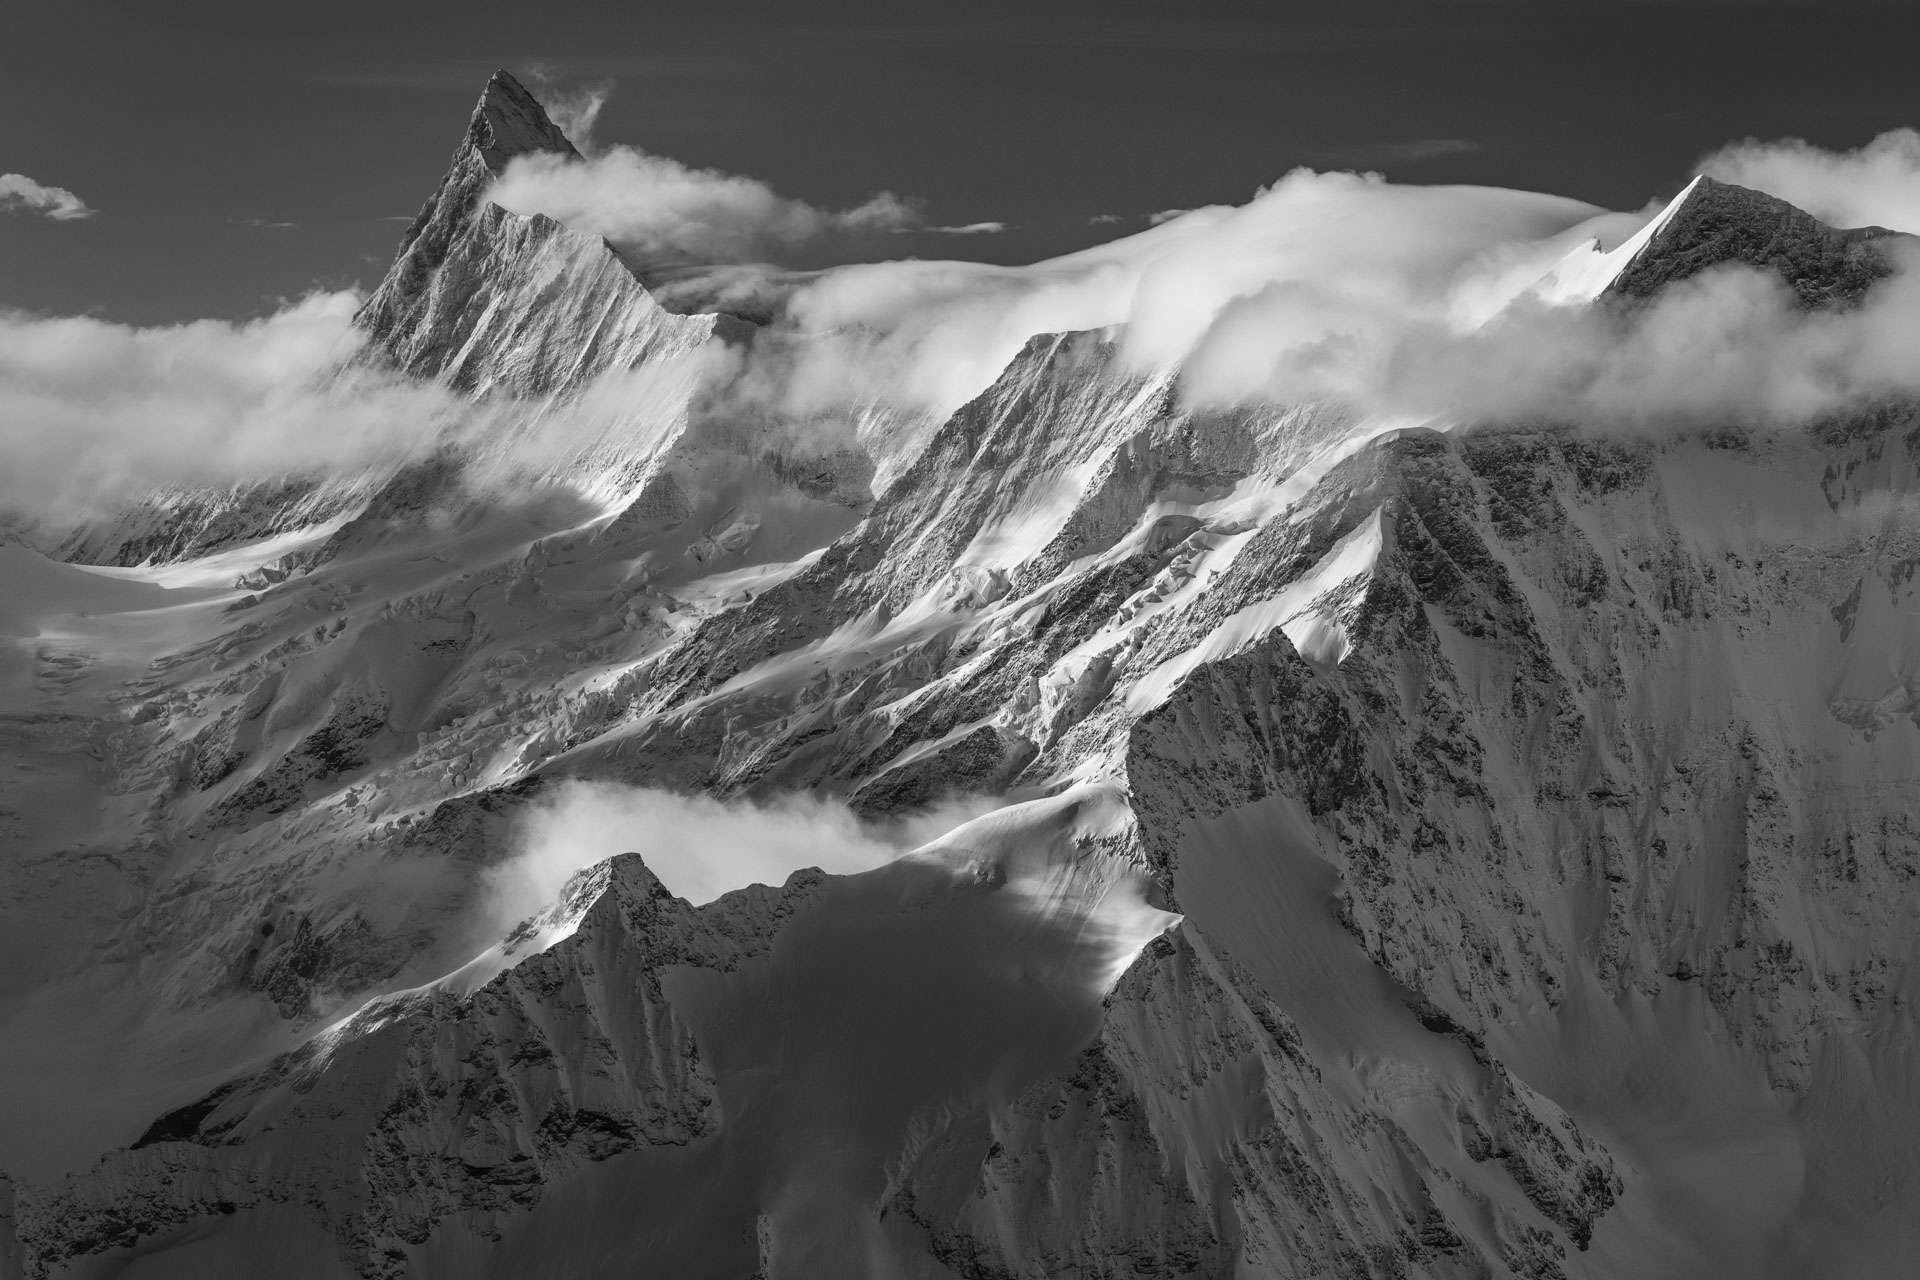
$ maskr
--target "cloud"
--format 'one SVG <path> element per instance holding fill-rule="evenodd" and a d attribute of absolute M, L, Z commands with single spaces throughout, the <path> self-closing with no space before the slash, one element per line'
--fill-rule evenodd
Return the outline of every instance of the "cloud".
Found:
<path fill-rule="evenodd" d="M 601 782 L 569 781 L 529 810 L 521 823 L 517 855 L 488 874 L 490 918 L 503 925 L 519 922 L 552 903 L 573 873 L 622 852 L 636 852 L 671 891 L 698 904 L 752 883 L 780 884 L 795 870 L 813 866 L 834 874 L 854 874 L 885 864 L 994 806 L 985 802 L 948 806 L 905 817 L 876 822 L 862 821 L 838 801 L 801 793 L 765 801 L 727 801 Z"/>
<path fill-rule="evenodd" d="M 1370 175 L 1296 170 L 1243 205 L 1188 210 L 1133 236 L 1024 268 L 957 262 L 877 263 L 833 269 L 801 284 L 785 305 L 788 322 L 807 337 L 758 370 L 791 412 L 867 403 L 909 405 L 937 421 L 990 384 L 1032 334 L 1102 330 L 1115 342 L 1122 370 L 1176 372 L 1183 401 L 1194 406 L 1339 402 L 1364 412 L 1457 423 L 1527 418 L 1608 428 L 1654 430 L 1713 423 L 1785 424 L 1845 411 L 1889 397 L 1920 395 L 1920 370 L 1907 355 L 1920 341 L 1920 247 L 1894 242 L 1901 269 L 1852 312 L 1807 312 L 1772 274 L 1733 265 L 1704 273 L 1637 309 L 1548 304 L 1529 290 L 1568 255 L 1620 244 L 1654 212 L 1614 213 L 1562 197 L 1481 187 L 1401 185 Z M 1885 146 L 1823 170 L 1838 175 L 1824 191 L 1829 203 L 1887 191 Z"/>
<path fill-rule="evenodd" d="M 78 516 L 164 485 L 234 483 L 246 478 L 328 469 L 405 455 L 450 408 L 434 390 L 341 369 L 361 341 L 350 321 L 359 299 L 351 293 L 314 294 L 264 319 L 242 322 L 205 321 L 143 329 L 82 317 L 53 318 L 0 310 L 0 506 L 45 517 Z"/>
<path fill-rule="evenodd" d="M 469 95 L 500 65 L 497 60 L 481 57 L 414 61 L 341 64 L 292 75 L 294 81 L 360 90 L 405 91 L 440 91 Z M 695 92 L 721 82 L 736 81 L 761 69 L 757 63 L 733 51 L 667 50 L 613 52 L 595 49 L 590 62 L 598 74 L 633 76 L 656 86 L 669 82 Z M 564 65 L 555 59 L 523 63 L 525 79 L 535 79 L 537 68 L 553 81 L 564 75 Z M 686 123 L 676 121 L 675 130 L 684 130 Z"/>
<path fill-rule="evenodd" d="M 600 80 L 576 85 L 564 83 L 556 69 L 545 63 L 532 63 L 526 69 L 525 78 L 530 81 L 538 99 L 555 125 L 582 155 L 592 155 L 599 149 L 594 133 L 599 116 L 611 98 L 614 88 L 612 80 Z"/>
<path fill-rule="evenodd" d="M 1368 167 L 1415 163 L 1476 153 L 1485 145 L 1473 139 L 1457 138 L 1427 138 L 1372 143 L 1334 150 L 1323 154 L 1321 159 L 1339 164 Z"/>
<path fill-rule="evenodd" d="M 1221 312 L 1181 369 L 1182 391 L 1194 403 L 1336 401 L 1369 412 L 1452 422 L 1548 421 L 1604 430 L 1659 431 L 1715 426 L 1774 427 L 1799 424 L 1920 393 L 1920 371 L 1909 355 L 1920 338 L 1920 248 L 1893 246 L 1900 269 L 1853 310 L 1808 311 L 1775 274 L 1741 265 L 1718 267 L 1671 286 L 1647 307 L 1551 306 L 1524 296 L 1482 325 L 1463 324 L 1446 306 L 1408 305 L 1408 298 L 1277 286 L 1238 301 Z"/>
<path fill-rule="evenodd" d="M 785 323 L 807 340 L 755 354 L 762 391 L 789 412 L 822 412 L 875 403 L 906 406 L 938 419 L 986 388 L 1033 334 L 1111 329 L 1133 369 L 1171 368 L 1186 360 L 1220 314 L 1240 299 L 1280 285 L 1333 297 L 1351 291 L 1357 305 L 1443 311 L 1453 303 L 1448 287 L 1474 265 L 1484 273 L 1540 272 L 1577 242 L 1556 240 L 1605 212 L 1561 197 L 1483 188 L 1394 186 L 1376 178 L 1298 170 L 1245 204 L 1184 211 L 1137 234 L 1023 268 L 928 260 L 837 267 L 798 284 L 784 308 Z M 1511 261 L 1516 244 L 1539 261 Z"/>
<path fill-rule="evenodd" d="M 1701 160 L 1696 171 L 1721 180 L 1760 190 L 1789 202 L 1836 226 L 1879 225 L 1899 230 L 1920 232 L 1920 131 L 1899 129 L 1881 134 L 1862 147 L 1848 151 L 1825 150 L 1799 139 L 1765 142 L 1749 139 L 1723 147 Z"/>
<path fill-rule="evenodd" d="M 19 173 L 0 173 L 0 212 L 24 212 L 38 214 L 57 221 L 77 220 L 93 216 L 96 211 L 88 206 L 74 193 L 64 188 L 45 185 Z"/>
<path fill-rule="evenodd" d="M 835 216 L 807 207 L 794 214 L 764 183 L 692 171 L 629 152 L 621 163 L 650 165 L 649 194 L 646 218 L 724 193 L 728 218 L 689 219 L 739 231 L 738 241 L 702 247 L 732 265 L 694 271 L 670 285 L 778 317 L 777 338 L 759 342 L 728 390 L 763 410 L 793 418 L 855 416 L 877 406 L 938 421 L 989 385 L 1034 334 L 1103 330 L 1115 339 L 1124 369 L 1177 372 L 1182 395 L 1193 405 L 1338 400 L 1369 411 L 1462 420 L 1543 414 L 1612 425 L 1697 420 L 1718 411 L 1770 422 L 1844 406 L 1912 382 L 1886 357 L 1885 334 L 1909 331 L 1895 287 L 1854 318 L 1810 317 L 1787 304 L 1771 280 L 1750 272 L 1714 272 L 1633 315 L 1515 300 L 1556 263 L 1588 242 L 1619 243 L 1652 213 L 1614 213 L 1557 196 L 1492 188 L 1393 184 L 1375 174 L 1295 170 L 1241 205 L 1160 211 L 1143 232 L 1024 268 L 941 260 L 855 263 L 809 271 L 774 271 L 753 255 L 788 215 L 797 229 L 771 236 L 792 246 L 818 234 Z M 1724 151 L 1721 163 L 1765 172 L 1817 210 L 1897 204 L 1920 165 L 1920 135 L 1891 135 L 1853 154 L 1820 153 L 1796 143 Z M 684 245 L 694 240 L 669 228 L 657 238 Z M 670 195 L 676 180 L 691 188 L 684 201 Z"/>
<path fill-rule="evenodd" d="M 1110 225 L 1122 223 L 1128 219 L 1123 215 L 1108 213 L 1092 215 L 1088 220 L 1090 225 Z"/>
<path fill-rule="evenodd" d="M 1440 196 L 1447 188 L 1328 185 L 1320 174 L 1316 200 L 1339 218 L 1294 222 L 1303 255 L 1266 261 L 1249 254 L 1239 278 L 1266 281 L 1216 305 L 1194 297 L 1193 313 L 1207 316 L 1205 330 L 1177 360 L 1182 394 L 1194 405 L 1339 401 L 1364 411 L 1456 422 L 1547 420 L 1603 429 L 1662 430 L 1710 425 L 1784 426 L 1920 395 L 1920 368 L 1910 359 L 1920 335 L 1920 243 L 1884 241 L 1896 270 L 1855 308 L 1808 311 L 1772 272 L 1729 263 L 1667 288 L 1652 304 L 1633 308 L 1552 305 L 1529 294 L 1528 284 L 1589 236 L 1615 245 L 1651 213 L 1598 215 L 1556 233 L 1486 220 L 1507 198 Z M 1702 162 L 1704 172 L 1785 198 L 1833 224 L 1920 227 L 1920 134 L 1903 129 L 1849 152 L 1827 152 L 1800 141 L 1735 143 Z M 1126 341 L 1135 348 L 1170 311 L 1142 285 Z M 1223 253 L 1242 211 L 1200 244 L 1204 256 Z M 1392 211 L 1423 206 L 1426 213 L 1396 228 Z M 1188 267 L 1181 287 L 1192 294 L 1205 270 Z M 1477 253 L 1470 249 L 1475 227 L 1494 233 Z M 1164 344 L 1151 355 L 1165 361 L 1175 348 Z"/>
<path fill-rule="evenodd" d="M 437 383 L 406 379 L 360 360 L 365 335 L 351 323 L 362 299 L 354 292 L 314 293 L 261 319 L 142 328 L 82 317 L 48 317 L 0 309 L 0 511 L 57 531 L 167 488 L 218 488 L 288 476 L 327 476 L 395 466 L 441 447 L 457 447 L 470 460 L 463 477 L 471 487 L 488 488 L 562 472 L 611 436 L 640 440 L 676 419 L 710 379 L 730 367 L 725 348 L 705 348 L 605 374 L 564 402 L 519 399 L 501 392 L 468 399 Z"/>
<path fill-rule="evenodd" d="M 604 237 L 638 262 L 817 265 L 872 253 L 881 237 L 922 228 L 926 222 L 918 203 L 884 190 L 856 206 L 835 211 L 780 194 L 760 180 L 689 165 L 629 147 L 617 146 L 579 161 L 546 153 L 515 157 L 489 194 L 495 203 L 518 213 L 544 213 L 572 228 Z"/>
<path fill-rule="evenodd" d="M 1636 311 L 1544 306 L 1527 288 L 1585 243 L 1618 244 L 1651 214 L 1618 214 L 1552 195 L 1478 187 L 1396 185 L 1377 176 L 1295 170 L 1242 204 L 1171 211 L 1140 232 L 1027 267 L 920 259 L 799 269 L 767 266 L 774 254 L 869 230 L 881 244 L 918 215 L 891 196 L 838 212 L 782 197 L 765 184 L 615 147 L 591 160 L 515 162 L 498 194 L 507 201 L 518 184 L 574 203 L 548 211 L 667 260 L 655 291 L 774 315 L 749 352 L 730 348 L 610 377 L 562 407 L 524 405 L 496 395 L 478 404 L 355 366 L 354 295 L 317 294 L 262 320 L 149 329 L 0 312 L 0 505 L 49 516 L 96 510 L 156 486 L 229 484 L 279 475 L 388 464 L 447 441 L 468 444 L 507 471 L 540 470 L 634 424 L 656 404 L 685 405 L 701 394 L 773 424 L 896 420 L 933 425 L 991 384 L 1034 334 L 1098 331 L 1112 338 L 1123 371 L 1175 373 L 1191 405 L 1341 401 L 1362 410 L 1467 421 L 1526 415 L 1641 426 L 1730 415 L 1778 422 L 1920 389 L 1905 353 L 1920 334 L 1920 287 L 1906 270 L 1850 314 L 1806 314 L 1767 275 L 1730 269 L 1710 272 Z M 1724 163 L 1758 166 L 1819 209 L 1903 200 L 1914 134 L 1848 153 L 1742 143 Z"/>
<path fill-rule="evenodd" d="M 927 226 L 922 229 L 929 233 L 956 236 L 967 236 L 1002 233 L 1010 228 L 1010 224 L 1002 221 L 982 221 L 967 224 Z"/>

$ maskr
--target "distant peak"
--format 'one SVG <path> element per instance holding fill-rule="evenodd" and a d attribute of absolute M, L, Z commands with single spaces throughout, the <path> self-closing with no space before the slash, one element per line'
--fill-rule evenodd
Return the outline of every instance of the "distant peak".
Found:
<path fill-rule="evenodd" d="M 498 173 L 515 156 L 546 151 L 575 156 L 576 151 L 540 103 L 507 69 L 495 71 L 485 87 L 469 123 L 468 140 L 479 153 L 489 170 Z"/>

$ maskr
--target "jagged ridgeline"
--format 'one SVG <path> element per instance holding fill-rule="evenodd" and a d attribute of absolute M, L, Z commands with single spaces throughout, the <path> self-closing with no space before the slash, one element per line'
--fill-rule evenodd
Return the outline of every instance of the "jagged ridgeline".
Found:
<path fill-rule="evenodd" d="M 12 956 L 1 1051 L 0 1263 L 35 1276 L 1217 1277 L 1891 1275 L 1920 1253 L 1911 977 L 1920 864 L 1916 478 L 1920 415 L 1898 405 L 1802 428 L 1609 435 L 1575 424 L 1443 430 L 1311 404 L 1195 411 L 1096 333 L 1036 335 L 984 393 L 924 433 L 805 460 L 684 400 L 636 404 L 563 485 L 503 495 L 463 486 L 460 452 L 389 474 L 232 494 L 167 496 L 84 543 L 108 558 L 184 562 L 129 582 L 6 551 L 49 613 L 5 721 L 44 765 L 0 787 L 19 823 L 0 906 Z M 509 394 L 548 414 L 589 381 L 743 338 L 732 320 L 664 312 L 603 244 L 480 198 L 513 154 L 571 150 L 531 96 L 502 72 L 360 321 L 389 367 L 469 395 Z M 964 797 L 980 812 L 906 857 L 857 876 L 808 872 L 692 905 L 648 867 L 649 832 L 507 920 L 491 896 L 536 811 L 584 780 L 744 802 L 804 789 L 881 820 Z M 1892 270 L 1884 232 L 1836 230 L 1759 193 L 1701 180 L 1623 247 L 1566 263 L 1560 286 L 1614 308 L 1727 262 L 1778 273 L 1806 308 L 1854 307 Z"/>

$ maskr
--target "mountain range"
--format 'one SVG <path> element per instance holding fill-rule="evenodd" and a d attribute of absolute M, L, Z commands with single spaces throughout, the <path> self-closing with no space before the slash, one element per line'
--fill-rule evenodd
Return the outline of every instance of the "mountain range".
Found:
<path fill-rule="evenodd" d="M 788 419 L 727 394 L 713 373 L 794 338 L 758 317 L 668 311 L 604 241 L 485 198 L 515 155 L 574 150 L 532 95 L 504 71 L 489 81 L 447 172 L 358 316 L 364 368 L 515 406 L 489 434 L 360 471 L 164 492 L 0 548 L 0 832 L 0 1276 L 911 1278 L 1881 1276 L 1920 1259 L 1914 994 L 1920 783 L 1920 411 L 1899 401 L 1791 427 L 1730 423 L 1633 433 L 1565 420 L 1450 423 L 1313 403 L 1204 408 L 1125 360 L 1111 331 L 1033 334 L 988 388 L 945 417 L 878 405 L 842 421 Z M 1894 269 L 1892 231 L 1833 228 L 1770 196 L 1702 177 L 1622 246 L 1579 246 L 1535 287 L 1563 305 L 1627 311 L 1728 263 L 1772 273 L 1809 313 L 1856 309 Z M 871 866 L 693 894 L 669 870 L 747 848 L 785 826 L 834 856 L 878 845 Z M 529 834 L 581 828 L 617 854 L 541 864 Z M 489 478 L 526 443 L 539 465 L 510 486 Z"/>

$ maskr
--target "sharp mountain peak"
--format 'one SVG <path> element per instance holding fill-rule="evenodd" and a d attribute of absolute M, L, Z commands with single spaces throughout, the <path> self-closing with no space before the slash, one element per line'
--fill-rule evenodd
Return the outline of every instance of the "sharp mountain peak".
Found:
<path fill-rule="evenodd" d="M 467 140 L 480 155 L 489 170 L 497 174 L 515 156 L 540 152 L 555 152 L 565 155 L 579 154 L 536 97 L 507 69 L 499 69 L 490 77 L 476 105 L 468 127 Z"/>

